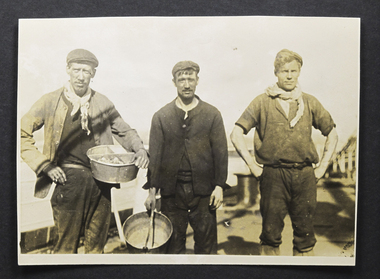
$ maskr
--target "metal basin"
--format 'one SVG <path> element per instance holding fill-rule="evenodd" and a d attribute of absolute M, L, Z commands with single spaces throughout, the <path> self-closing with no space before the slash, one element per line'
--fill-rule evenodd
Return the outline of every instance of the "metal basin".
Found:
<path fill-rule="evenodd" d="M 132 162 L 135 153 L 131 152 L 127 152 L 122 146 L 114 145 L 102 145 L 91 148 L 87 151 L 87 155 L 90 160 L 91 170 L 94 178 L 100 181 L 108 183 L 124 183 L 135 179 L 137 175 L 138 169 Z"/>
<path fill-rule="evenodd" d="M 155 211 L 154 217 L 153 228 L 153 246 L 150 240 L 147 246 L 147 249 L 144 248 L 146 241 L 149 229 L 150 223 L 150 217 L 148 212 L 141 212 L 135 214 L 131 216 L 124 222 L 123 229 L 129 253 L 139 254 L 143 253 L 152 254 L 162 254 L 166 253 L 167 244 L 172 234 L 173 230 L 172 224 L 168 218 L 164 215 Z"/>

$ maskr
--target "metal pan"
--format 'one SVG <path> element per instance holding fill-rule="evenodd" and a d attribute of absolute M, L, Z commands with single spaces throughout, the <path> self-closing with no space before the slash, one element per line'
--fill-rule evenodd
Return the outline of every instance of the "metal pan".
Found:
<path fill-rule="evenodd" d="M 129 253 L 140 254 L 146 253 L 149 254 L 162 254 L 166 253 L 167 245 L 173 231 L 172 225 L 170 221 L 166 216 L 161 213 L 157 212 L 154 213 L 153 225 L 153 229 L 149 236 L 154 238 L 146 245 L 147 234 L 148 235 L 150 227 L 150 216 L 149 212 L 141 212 L 135 214 L 131 216 L 124 222 L 123 229 L 124 234 L 128 249 Z"/>

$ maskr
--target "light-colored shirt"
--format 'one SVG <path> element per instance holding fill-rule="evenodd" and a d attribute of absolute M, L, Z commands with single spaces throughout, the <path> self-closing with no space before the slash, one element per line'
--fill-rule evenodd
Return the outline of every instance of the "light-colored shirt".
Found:
<path fill-rule="evenodd" d="M 181 98 L 177 97 L 175 102 L 176 106 L 186 112 L 185 113 L 184 119 L 187 119 L 188 115 L 188 112 L 194 108 L 198 105 L 199 101 L 198 99 L 194 97 L 192 102 L 188 105 L 184 104 Z"/>

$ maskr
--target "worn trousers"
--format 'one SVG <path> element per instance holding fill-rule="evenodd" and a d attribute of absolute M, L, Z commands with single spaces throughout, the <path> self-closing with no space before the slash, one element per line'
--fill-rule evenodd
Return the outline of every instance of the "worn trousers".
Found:
<path fill-rule="evenodd" d="M 186 253 L 186 233 L 189 222 L 194 232 L 194 254 L 217 254 L 217 235 L 216 212 L 215 210 L 210 210 L 209 204 L 210 196 L 195 196 L 193 192 L 193 186 L 191 181 L 186 181 L 178 180 L 176 187 L 176 195 L 172 196 L 162 196 L 161 212 L 169 218 L 173 226 L 173 234 L 169 241 L 167 254 L 182 254 Z"/>
<path fill-rule="evenodd" d="M 281 236 L 284 226 L 284 219 L 287 213 L 290 216 L 293 229 L 293 247 L 300 252 L 306 252 L 312 250 L 316 242 L 313 225 L 313 218 L 317 204 L 316 197 L 316 181 L 313 167 L 307 166 L 302 169 L 292 168 L 277 168 L 268 166 L 264 166 L 260 187 L 261 196 L 260 209 L 263 220 L 262 227 L 262 232 L 260 236 L 262 245 L 268 245 L 273 247 L 277 247 L 282 243 Z"/>
<path fill-rule="evenodd" d="M 110 185 L 96 180 L 92 176 L 90 169 L 67 168 L 62 168 L 66 175 L 67 181 L 64 185 L 58 184 L 52 196 L 51 202 L 55 224 L 58 232 L 58 239 L 54 249 L 54 253 L 62 254 L 63 253 L 77 253 L 80 237 L 84 235 L 84 247 L 85 253 L 102 253 L 107 239 L 111 215 L 110 190 Z"/>

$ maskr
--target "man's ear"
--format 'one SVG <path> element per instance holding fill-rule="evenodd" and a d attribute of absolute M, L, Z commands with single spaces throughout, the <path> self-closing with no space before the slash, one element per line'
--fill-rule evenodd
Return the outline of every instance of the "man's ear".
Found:
<path fill-rule="evenodd" d="M 197 86 L 199 82 L 199 77 L 197 75 L 196 86 Z"/>
<path fill-rule="evenodd" d="M 93 69 L 92 75 L 91 78 L 95 78 L 94 77 L 96 73 L 96 69 Z"/>
<path fill-rule="evenodd" d="M 68 64 L 66 67 L 66 72 L 69 76 L 70 72 L 70 67 Z"/>
<path fill-rule="evenodd" d="M 177 87 L 175 80 L 175 78 L 173 78 L 172 81 L 174 86 Z"/>

